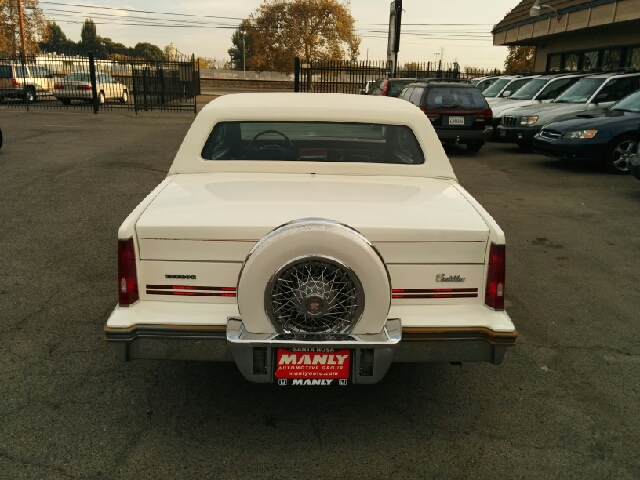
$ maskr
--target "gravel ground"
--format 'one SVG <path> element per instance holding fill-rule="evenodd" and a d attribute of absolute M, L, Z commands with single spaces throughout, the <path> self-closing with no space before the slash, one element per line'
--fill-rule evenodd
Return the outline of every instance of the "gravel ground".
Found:
<path fill-rule="evenodd" d="M 502 365 L 395 364 L 380 385 L 342 389 L 283 389 L 246 383 L 234 365 L 153 361 L 118 363 L 101 330 L 116 301 L 116 231 L 123 219 L 164 176 L 193 118 L 187 114 L 139 115 L 0 110 L 5 145 L 0 152 L 0 352 L 0 477 L 14 479 L 115 478 L 540 478 L 640 478 L 640 215 L 640 182 L 631 177 L 605 174 L 593 166 L 552 160 L 506 145 L 489 144 L 478 155 L 468 155 L 462 147 L 448 150 L 460 182 L 486 207 L 506 232 L 508 257 L 507 306 L 520 332 L 519 345 L 509 351 Z"/>

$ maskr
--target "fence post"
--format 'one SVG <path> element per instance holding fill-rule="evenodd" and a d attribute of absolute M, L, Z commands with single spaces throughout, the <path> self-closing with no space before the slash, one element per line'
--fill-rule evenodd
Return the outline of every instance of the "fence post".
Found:
<path fill-rule="evenodd" d="M 134 64 L 132 61 L 131 65 L 132 81 L 133 96 L 134 104 L 134 109 L 136 116 L 138 113 L 137 94 L 136 81 Z"/>
<path fill-rule="evenodd" d="M 93 108 L 94 114 L 97 114 L 99 110 L 97 90 L 96 75 L 94 56 L 93 52 L 88 52 L 89 60 L 89 64 L 90 76 L 92 91 Z"/>
<path fill-rule="evenodd" d="M 294 64 L 294 92 L 300 92 L 300 59 L 299 57 L 295 57 Z"/>
<path fill-rule="evenodd" d="M 26 72 L 27 67 L 25 58 L 23 53 L 20 60 L 21 64 L 22 72 L 22 77 L 23 84 L 22 82 L 23 90 L 23 101 L 26 105 L 27 113 L 29 110 L 29 102 L 27 96 Z M 34 93 L 34 102 L 35 100 L 35 91 Z"/>
<path fill-rule="evenodd" d="M 194 107 L 194 114 L 197 115 L 197 97 L 200 92 L 199 79 L 199 63 L 196 63 L 195 54 L 192 54 L 192 85 L 193 89 Z M 197 86 L 195 85 L 197 80 Z M 197 76 L 196 73 L 196 68 L 197 70 Z"/>

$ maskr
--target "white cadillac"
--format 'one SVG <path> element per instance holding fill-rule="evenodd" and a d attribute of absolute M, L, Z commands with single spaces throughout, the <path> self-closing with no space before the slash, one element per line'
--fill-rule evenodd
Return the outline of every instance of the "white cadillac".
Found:
<path fill-rule="evenodd" d="M 507 347 L 516 345 L 517 331 L 504 309 L 505 241 L 503 232 L 481 205 L 458 184 L 454 172 L 427 116 L 411 104 L 393 98 L 334 94 L 261 93 L 228 95 L 214 100 L 201 111 L 185 138 L 166 179 L 128 216 L 119 230 L 119 303 L 109 318 L 104 332 L 123 360 L 146 358 L 234 361 L 245 378 L 253 382 L 286 385 L 337 385 L 376 383 L 382 379 L 392 362 L 502 362 Z"/>

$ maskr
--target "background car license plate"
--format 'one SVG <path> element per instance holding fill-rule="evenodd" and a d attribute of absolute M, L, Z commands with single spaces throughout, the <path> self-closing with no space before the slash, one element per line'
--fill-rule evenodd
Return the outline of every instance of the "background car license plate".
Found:
<path fill-rule="evenodd" d="M 507 134 L 506 130 L 500 130 L 500 137 L 506 137 L 506 133 Z"/>
<path fill-rule="evenodd" d="M 463 116 L 450 116 L 449 119 L 449 125 L 463 125 L 465 124 L 465 120 Z"/>
<path fill-rule="evenodd" d="M 335 384 L 344 385 L 348 383 L 351 371 L 351 350 L 300 348 L 291 348 L 289 349 L 278 349 L 276 353 L 275 378 L 278 385 L 314 385 L 325 386 Z"/>

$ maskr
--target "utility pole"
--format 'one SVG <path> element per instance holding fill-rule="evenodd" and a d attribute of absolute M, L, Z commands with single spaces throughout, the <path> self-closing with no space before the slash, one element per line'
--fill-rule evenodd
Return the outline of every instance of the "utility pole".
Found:
<path fill-rule="evenodd" d="M 19 15 L 20 26 L 21 44 L 21 53 L 22 63 L 26 65 L 27 57 L 26 46 L 24 28 L 24 18 L 22 6 L 22 0 L 17 0 L 17 4 Z"/>

